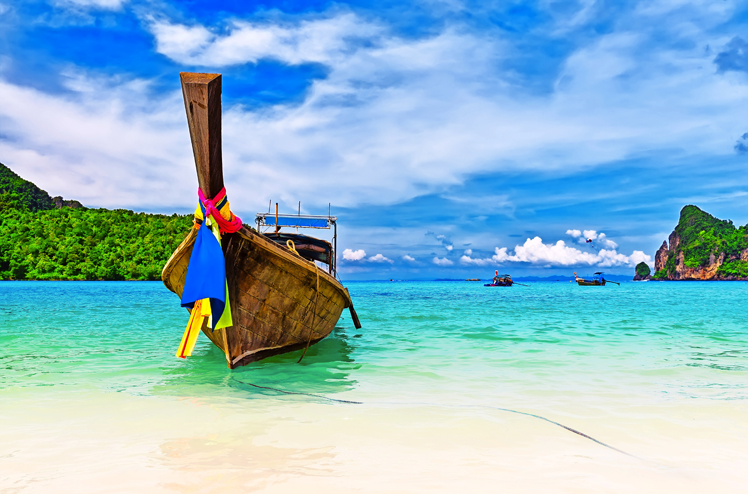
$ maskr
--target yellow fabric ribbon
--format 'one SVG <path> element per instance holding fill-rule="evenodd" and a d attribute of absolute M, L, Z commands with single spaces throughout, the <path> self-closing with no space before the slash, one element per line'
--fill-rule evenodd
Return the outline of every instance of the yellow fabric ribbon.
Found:
<path fill-rule="evenodd" d="M 206 318 L 210 316 L 210 304 L 208 299 L 196 301 L 190 314 L 190 318 L 175 357 L 184 358 L 191 355 L 196 343 L 197 338 L 201 330 Z"/>

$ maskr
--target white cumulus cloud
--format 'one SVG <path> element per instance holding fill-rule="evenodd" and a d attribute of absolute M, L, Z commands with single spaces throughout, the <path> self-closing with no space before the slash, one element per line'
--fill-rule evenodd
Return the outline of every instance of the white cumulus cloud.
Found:
<path fill-rule="evenodd" d="M 461 256 L 460 263 L 466 265 L 487 266 L 510 262 L 528 263 L 535 265 L 568 266 L 597 266 L 601 267 L 632 266 L 640 262 L 651 262 L 651 257 L 640 251 L 634 251 L 630 257 L 617 252 L 613 249 L 609 250 L 603 249 L 598 252 L 592 252 L 584 251 L 568 245 L 562 240 L 549 244 L 544 243 L 541 238 L 537 236 L 531 239 L 527 239 L 524 244 L 515 246 L 514 252 L 510 253 L 507 247 L 495 247 L 495 254 L 489 258 L 473 258 L 467 255 Z"/>
<path fill-rule="evenodd" d="M 533 264 L 548 264 L 566 266 L 582 264 L 593 265 L 598 258 L 596 254 L 581 251 L 575 248 L 566 246 L 565 242 L 560 240 L 553 244 L 545 244 L 539 236 L 532 239 L 527 239 L 523 245 L 516 245 L 513 255 L 508 254 L 506 248 L 496 250 L 496 257 L 503 261 L 521 262 L 525 262 Z"/>
<path fill-rule="evenodd" d="M 416 262 L 416 260 L 415 258 L 410 256 L 411 255 L 405 255 L 401 257 L 403 258 L 402 259 L 408 262 Z"/>
<path fill-rule="evenodd" d="M 343 259 L 350 261 L 359 261 L 365 258 L 366 254 L 364 250 L 361 249 L 354 251 L 351 249 L 345 249 L 343 252 Z"/>
<path fill-rule="evenodd" d="M 608 239 L 604 233 L 600 233 L 597 238 L 596 245 L 601 246 L 605 248 L 614 250 L 618 248 L 618 244 L 612 240 Z"/>
<path fill-rule="evenodd" d="M 641 263 L 639 262 L 644 262 L 652 267 L 653 265 L 651 256 L 647 255 L 642 251 L 634 250 L 629 258 L 631 264 L 635 265 Z"/>

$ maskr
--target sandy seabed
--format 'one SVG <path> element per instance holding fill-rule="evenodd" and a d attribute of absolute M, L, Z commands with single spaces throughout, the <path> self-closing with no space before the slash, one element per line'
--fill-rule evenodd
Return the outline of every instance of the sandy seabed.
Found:
<path fill-rule="evenodd" d="M 748 480 L 748 406 L 739 401 L 686 400 L 646 407 L 623 406 L 613 413 L 610 407 L 570 406 L 565 411 L 532 410 L 636 456 L 627 456 L 539 419 L 499 411 L 470 408 L 445 408 L 428 405 L 351 405 L 321 402 L 303 397 L 264 397 L 254 400 L 214 400 L 145 396 L 91 389 L 68 392 L 38 388 L 11 388 L 0 391 L 0 491 L 4 494 L 66 492 L 86 493 L 119 492 L 237 493 L 242 492 L 293 493 L 303 492 L 350 493 L 482 492 L 659 493 L 747 492 Z"/>

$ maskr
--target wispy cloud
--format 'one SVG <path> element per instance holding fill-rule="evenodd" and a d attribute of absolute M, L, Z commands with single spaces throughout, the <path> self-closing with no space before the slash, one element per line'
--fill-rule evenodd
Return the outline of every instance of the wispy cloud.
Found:
<path fill-rule="evenodd" d="M 605 233 L 599 233 L 595 230 L 587 230 L 581 231 L 577 229 L 568 229 L 566 234 L 577 240 L 580 244 L 591 244 L 595 247 L 602 247 L 610 250 L 614 250 L 618 248 L 618 244 L 612 240 L 608 239 Z"/>
<path fill-rule="evenodd" d="M 454 248 L 453 243 L 447 235 L 434 233 L 436 232 L 429 231 L 426 234 L 427 237 L 432 237 L 442 245 L 448 252 L 452 252 Z"/>
<path fill-rule="evenodd" d="M 484 214 L 501 214 L 508 217 L 514 217 L 515 206 L 506 194 L 480 195 L 471 195 L 459 196 L 452 194 L 446 194 L 441 197 L 453 202 L 464 205 L 466 214 L 471 214 L 475 215 Z"/>
<path fill-rule="evenodd" d="M 748 72 L 748 43 L 740 37 L 736 36 L 726 45 L 723 51 L 719 53 L 714 60 L 719 72 L 735 71 Z"/>
<path fill-rule="evenodd" d="M 174 23 L 162 18 L 150 18 L 149 24 L 156 41 L 156 48 L 158 52 L 180 63 L 199 66 L 222 67 L 256 62 L 262 59 L 274 59 L 288 64 L 315 63 L 331 64 L 350 58 L 358 41 L 375 42 L 383 29 L 373 23 L 365 21 L 351 13 L 345 13 L 328 17 L 284 23 L 277 22 L 253 23 L 235 19 L 222 29 L 211 30 L 201 25 L 187 25 Z"/>
<path fill-rule="evenodd" d="M 736 142 L 734 146 L 735 152 L 739 154 L 748 154 L 748 133 L 744 133 Z"/>
<path fill-rule="evenodd" d="M 724 153 L 734 146 L 729 136 L 744 125 L 744 108 L 748 102 L 748 85 L 734 84 L 724 73 L 714 74 L 711 55 L 698 48 L 706 44 L 725 45 L 728 41 L 710 33 L 708 25 L 692 25 L 693 48 L 672 49 L 652 44 L 647 32 L 612 31 L 577 47 L 561 65 L 552 95 L 529 94 L 503 66 L 513 49 L 509 39 L 454 23 L 426 37 L 399 37 L 386 25 L 337 10 L 326 15 L 286 17 L 283 21 L 251 22 L 236 18 L 217 25 L 183 24 L 161 14 L 146 21 L 159 52 L 181 64 L 200 65 L 208 70 L 272 59 L 290 65 L 313 62 L 326 66 L 326 76 L 311 82 L 302 102 L 252 109 L 238 105 L 225 105 L 224 133 L 226 172 L 236 190 L 256 190 L 255 199 L 241 198 L 239 205 L 253 211 L 269 196 L 290 202 L 302 199 L 313 208 L 333 200 L 337 205 L 392 204 L 461 183 L 475 173 L 587 169 L 651 150 L 679 149 L 692 154 Z M 117 193 L 106 187 L 88 187 L 82 199 L 99 206 L 143 204 L 139 180 L 117 180 L 118 176 L 185 176 L 173 193 L 147 195 L 151 203 L 173 206 L 181 196 L 185 208 L 192 198 L 188 181 L 189 146 L 177 87 L 167 95 L 140 90 L 124 98 L 128 82 L 101 84 L 96 93 L 62 95 L 27 89 L 5 80 L 0 90 L 5 102 L 21 93 L 26 105 L 23 111 L 2 109 L 5 157 L 22 168 L 44 170 L 67 162 L 102 180 L 105 169 L 118 184 Z M 511 214 L 511 203 L 496 195 L 493 208 Z M 59 125 L 52 125 L 44 108 L 56 107 Z M 26 158 L 41 151 L 54 153 L 54 159 Z M 72 130 L 91 126 L 91 139 Z M 648 11 L 645 26 L 660 24 Z M 644 13 L 628 13 L 628 25 Z M 65 185 L 64 194 L 82 196 Z M 113 151 L 125 147 L 139 155 Z"/>
<path fill-rule="evenodd" d="M 71 7 L 79 9 L 93 9 L 116 10 L 121 8 L 129 0 L 52 0 L 52 3 L 61 7 Z"/>
<path fill-rule="evenodd" d="M 88 77 L 80 75 L 73 78 L 62 76 L 70 92 L 64 95 L 54 95 L 8 82 L 0 77 L 0 94 L 4 102 L 0 107 L 0 155 L 15 171 L 53 193 L 80 200 L 87 205 L 118 207 L 188 205 L 194 195 L 194 171 L 180 96 L 177 92 L 156 98 L 146 81 Z"/>
<path fill-rule="evenodd" d="M 348 13 L 335 13 L 326 18 L 259 24 L 234 19 L 223 26 L 180 25 L 163 19 L 150 24 L 160 52 L 176 61 L 216 68 L 266 59 L 291 64 L 313 62 L 327 65 L 329 75 L 312 83 L 301 105 L 280 105 L 257 112 L 235 107 L 225 128 L 236 128 L 256 138 L 238 140 L 233 150 L 241 162 L 257 165 L 253 170 L 272 168 L 288 177 L 290 171 L 313 163 L 320 177 L 337 176 L 336 195 L 340 204 L 393 203 L 461 181 L 469 174 L 507 170 L 571 170 L 595 166 L 653 149 L 686 148 L 689 153 L 723 152 L 730 146 L 728 137 L 744 120 L 739 106 L 748 100 L 748 87 L 736 87 L 709 68 L 713 56 L 699 49 L 674 51 L 651 43 L 647 33 L 611 32 L 572 52 L 561 68 L 552 97 L 531 95 L 515 84 L 510 73 L 495 70 L 506 59 L 509 48 L 505 39 L 453 26 L 427 38 L 400 38 L 384 26 Z M 304 180 L 305 189 L 313 188 L 322 196 L 333 195 L 325 186 L 328 180 Z M 694 27 L 698 45 L 723 42 Z M 497 196 L 493 207 L 511 214 L 511 203 Z M 644 15 L 649 26 L 657 12 L 631 13 L 629 21 Z M 298 183 L 284 184 L 291 194 L 297 192 Z"/>
<path fill-rule="evenodd" d="M 455 263 L 447 258 L 440 258 L 436 255 L 432 260 L 433 264 L 443 267 L 451 266 Z"/>
<path fill-rule="evenodd" d="M 379 253 L 366 259 L 368 262 L 381 263 L 387 263 L 392 264 L 395 262 L 394 261 L 384 256 L 380 253 Z"/>

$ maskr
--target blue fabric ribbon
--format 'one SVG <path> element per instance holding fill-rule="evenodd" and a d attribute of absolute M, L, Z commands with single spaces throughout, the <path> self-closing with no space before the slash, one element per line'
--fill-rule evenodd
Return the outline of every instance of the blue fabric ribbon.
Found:
<path fill-rule="evenodd" d="M 221 245 L 207 225 L 207 219 L 205 215 L 205 208 L 201 205 L 204 219 L 199 228 L 193 247 L 189 263 L 180 305 L 192 309 L 196 301 L 208 298 L 210 302 L 213 325 L 217 323 L 223 314 L 226 303 L 226 282 L 225 261 Z"/>

